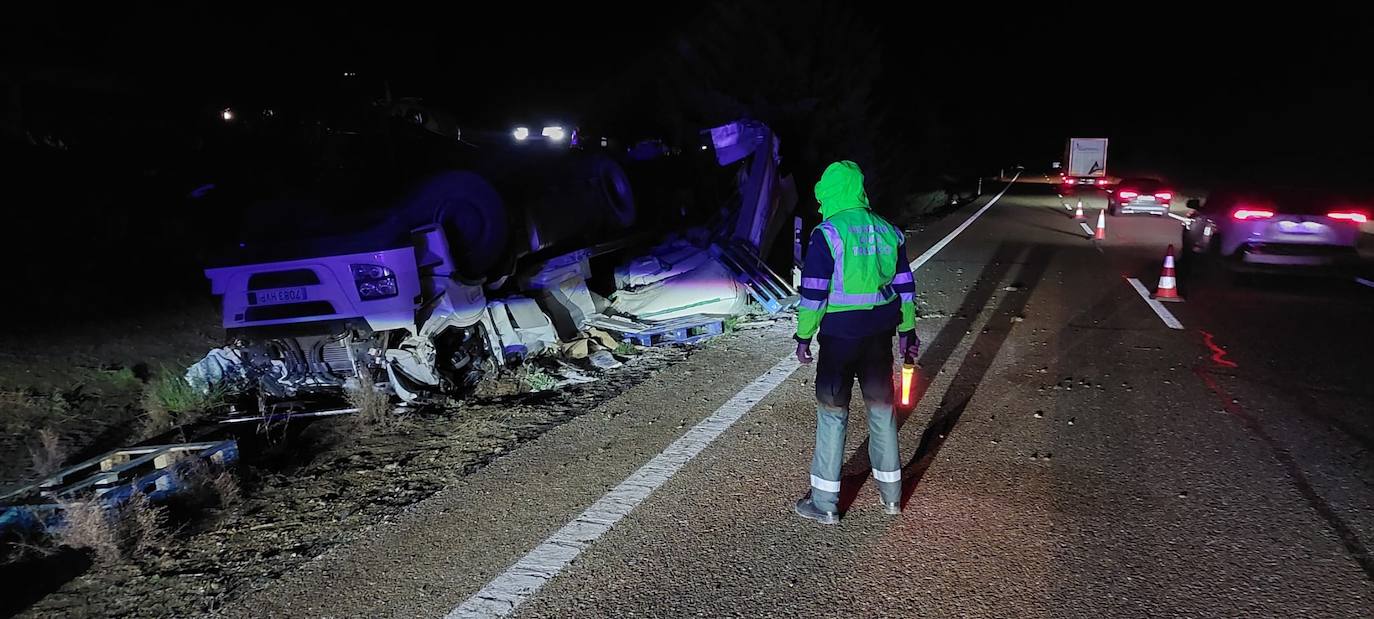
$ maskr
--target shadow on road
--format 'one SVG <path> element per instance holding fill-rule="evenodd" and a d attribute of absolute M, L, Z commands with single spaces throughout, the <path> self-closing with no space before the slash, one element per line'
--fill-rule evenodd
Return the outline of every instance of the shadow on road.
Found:
<path fill-rule="evenodd" d="M 976 389 L 1011 331 L 1011 322 L 1007 320 L 988 324 L 986 331 L 978 336 L 923 434 L 920 445 L 903 468 L 903 505 L 908 500 L 951 429 L 955 426 Z M 914 389 L 913 406 L 898 409 L 896 413 L 899 431 L 906 424 L 915 408 L 928 392 L 933 380 L 947 363 L 1018 258 L 1026 251 L 1028 244 L 1004 241 L 981 272 L 959 309 L 928 346 L 921 358 L 921 366 Z M 1053 246 L 1037 246 L 1032 249 L 1018 276 L 1019 288 L 1003 297 L 994 312 L 994 316 L 1008 316 L 1020 313 L 1043 275 L 1055 250 Z M 839 508 L 842 513 L 849 509 L 863 484 L 871 474 L 865 439 L 842 470 L 853 472 L 842 476 Z"/>

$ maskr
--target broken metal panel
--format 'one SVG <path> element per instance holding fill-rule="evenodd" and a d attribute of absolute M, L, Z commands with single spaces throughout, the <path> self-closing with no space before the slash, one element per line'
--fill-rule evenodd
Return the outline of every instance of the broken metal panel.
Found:
<path fill-rule="evenodd" d="M 737 242 L 732 244 L 712 245 L 711 254 L 723 264 L 737 274 L 737 281 L 745 287 L 751 299 L 763 307 L 767 313 L 773 314 L 789 308 L 798 303 L 800 298 L 795 288 L 775 272 L 746 244 Z"/>
<path fill-rule="evenodd" d="M 536 299 L 539 305 L 552 321 L 559 338 L 566 340 L 577 337 L 589 316 L 598 312 L 586 283 L 591 274 L 589 259 L 591 255 L 589 251 L 583 250 L 549 260 L 532 274 L 521 278 L 520 282 L 528 294 Z"/>
<path fill-rule="evenodd" d="M 538 355 L 546 350 L 557 349 L 559 341 L 553 322 L 540 308 L 536 300 L 525 297 L 510 297 L 502 300 L 494 301 L 489 305 L 492 322 L 500 339 L 502 351 L 506 355 Z"/>
<path fill-rule="evenodd" d="M 739 184 L 740 205 L 730 231 L 731 237 L 749 243 L 762 255 L 768 255 L 773 242 L 796 203 L 796 190 L 791 178 L 781 179 L 778 174 L 780 141 L 768 126 L 760 122 L 746 119 L 737 121 L 709 130 L 719 164 L 723 166 L 751 158 L 741 169 Z"/>

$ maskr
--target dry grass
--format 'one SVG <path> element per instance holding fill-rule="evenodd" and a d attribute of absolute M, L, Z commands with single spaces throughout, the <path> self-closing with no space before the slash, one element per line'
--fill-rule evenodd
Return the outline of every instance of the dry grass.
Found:
<path fill-rule="evenodd" d="M 167 518 L 165 509 L 152 504 L 146 494 L 140 492 L 133 495 L 119 510 L 119 530 L 126 556 L 139 558 L 148 556 L 166 549 L 170 540 L 170 534 L 165 526 Z"/>
<path fill-rule="evenodd" d="M 153 436 L 177 427 L 193 424 L 202 419 L 213 409 L 223 404 L 223 393 L 213 389 L 208 393 L 203 393 L 188 383 L 181 374 L 164 367 L 157 374 L 144 388 L 142 403 L 146 413 L 143 430 L 143 437 Z"/>
<path fill-rule="evenodd" d="M 25 435 L 46 428 L 54 428 L 68 421 L 71 415 L 71 407 L 62 394 L 56 392 L 45 395 L 26 390 L 0 390 L 0 427 L 6 434 Z"/>
<path fill-rule="evenodd" d="M 37 440 L 28 447 L 34 473 L 40 477 L 45 477 L 58 471 L 67 458 L 66 448 L 55 429 L 43 428 L 37 431 Z"/>
<path fill-rule="evenodd" d="M 346 396 L 351 407 L 357 408 L 358 412 L 353 415 L 354 423 L 365 428 L 386 430 L 391 429 L 401 424 L 402 420 L 400 416 L 394 414 L 390 394 L 378 389 L 369 372 L 361 372 L 356 387 L 349 387 L 346 391 Z"/>
<path fill-rule="evenodd" d="M 161 553 L 170 545 L 172 534 L 167 525 L 167 510 L 154 504 L 146 494 L 139 492 L 116 509 L 108 509 L 92 498 L 63 500 L 58 503 L 63 513 L 63 525 L 49 531 L 48 549 L 39 548 L 45 555 L 57 547 L 65 547 L 89 553 L 98 565 L 109 566 L 125 561 L 146 559 Z"/>
<path fill-rule="evenodd" d="M 90 552 L 98 564 L 112 565 L 118 562 L 122 555 L 119 542 L 119 533 L 116 519 L 118 514 L 113 514 L 94 500 L 88 499 L 59 501 L 65 520 L 64 524 L 53 533 L 52 542 L 57 545 Z"/>
<path fill-rule="evenodd" d="M 222 470 L 210 478 L 209 485 L 216 496 L 221 507 L 227 509 L 235 507 L 241 504 L 243 500 L 242 490 L 237 478 L 232 471 Z"/>

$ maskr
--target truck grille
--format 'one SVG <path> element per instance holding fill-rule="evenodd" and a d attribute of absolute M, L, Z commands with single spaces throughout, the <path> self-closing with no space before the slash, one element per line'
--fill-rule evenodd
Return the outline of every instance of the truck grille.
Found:
<path fill-rule="evenodd" d="M 309 302 L 249 307 L 245 313 L 245 320 L 250 321 L 276 320 L 316 316 L 327 316 L 335 314 L 335 310 L 332 304 L 326 301 L 313 301 Z"/>
<path fill-rule="evenodd" d="M 256 273 L 250 276 L 248 284 L 248 290 L 258 290 L 302 286 L 316 285 L 320 284 L 318 277 L 314 271 L 309 269 L 293 269 L 291 270 L 277 271 Z"/>

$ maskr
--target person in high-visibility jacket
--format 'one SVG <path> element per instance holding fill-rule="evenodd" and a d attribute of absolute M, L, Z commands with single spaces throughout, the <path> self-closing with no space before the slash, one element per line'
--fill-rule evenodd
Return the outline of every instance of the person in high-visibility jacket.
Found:
<path fill-rule="evenodd" d="M 914 357 L 920 352 L 915 330 L 915 283 L 907 261 L 904 234 L 870 209 L 860 169 L 853 161 L 840 161 L 829 165 L 814 188 L 823 222 L 812 232 L 802 274 L 795 352 L 800 363 L 811 363 L 810 342 L 819 333 L 819 360 L 816 371 L 817 423 L 816 446 L 810 470 L 810 493 L 795 503 L 796 514 L 828 525 L 838 522 L 838 496 L 850 397 L 856 376 L 868 411 L 869 458 L 884 510 L 893 516 L 901 512 L 901 468 L 894 415 L 892 336 L 897 331 L 902 355 Z"/>

